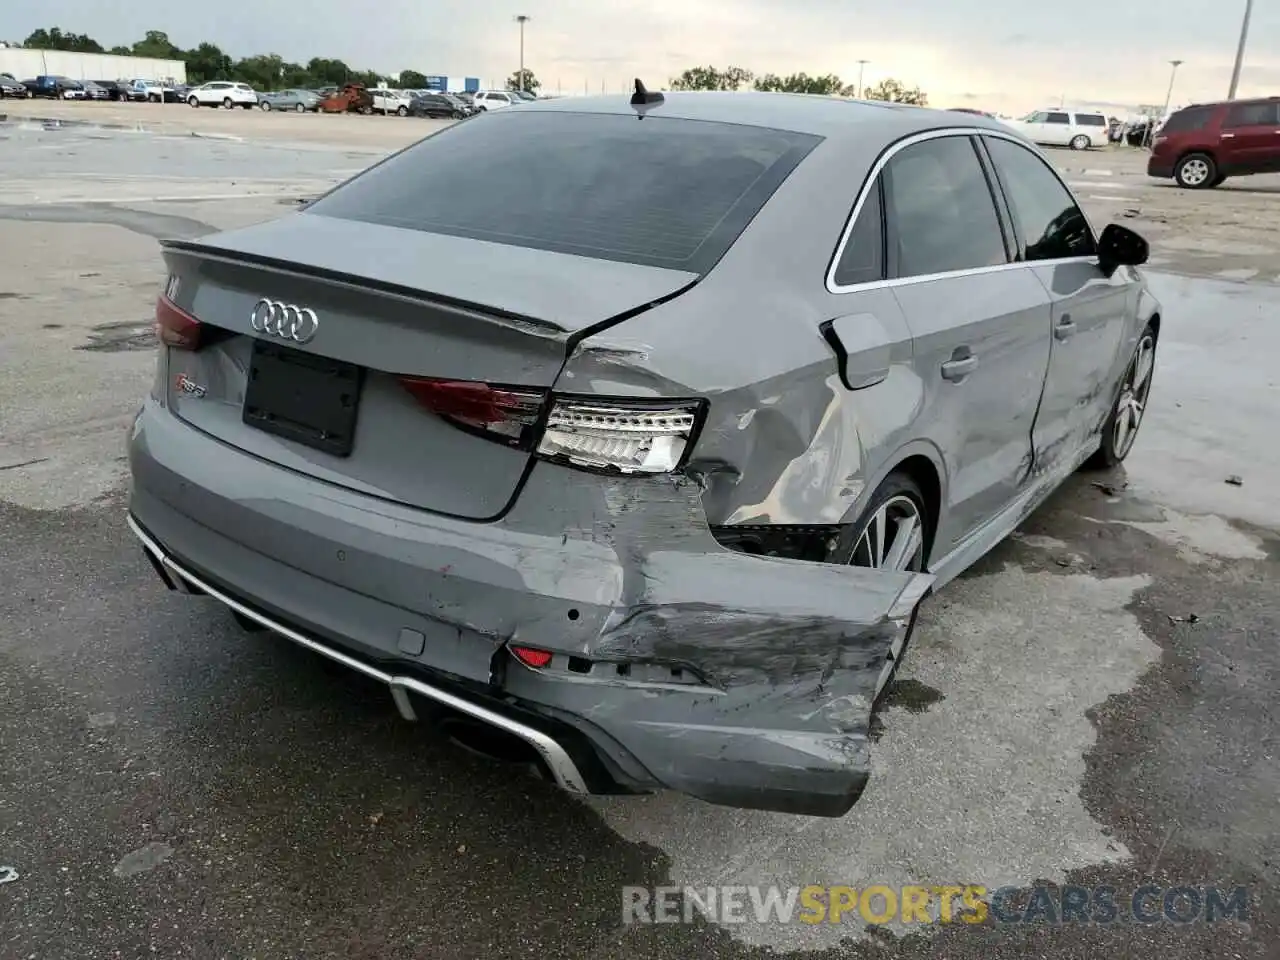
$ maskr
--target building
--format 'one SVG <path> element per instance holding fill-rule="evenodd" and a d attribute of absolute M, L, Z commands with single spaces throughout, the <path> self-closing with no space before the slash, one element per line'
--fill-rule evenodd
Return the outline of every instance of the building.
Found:
<path fill-rule="evenodd" d="M 182 61 L 53 50 L 28 49 L 3 46 L 0 50 L 0 73 L 8 73 L 18 80 L 30 79 L 42 75 L 62 76 L 75 80 L 121 80 L 144 79 L 182 84 L 186 82 L 186 65 Z"/>
<path fill-rule="evenodd" d="M 479 91 L 481 87 L 479 78 L 468 77 L 464 78 L 440 76 L 425 76 L 427 88 L 443 92 L 469 92 L 473 93 Z"/>

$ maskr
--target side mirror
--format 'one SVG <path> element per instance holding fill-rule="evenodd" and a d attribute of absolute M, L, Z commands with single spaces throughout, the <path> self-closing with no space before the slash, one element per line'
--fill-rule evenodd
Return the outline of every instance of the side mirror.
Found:
<path fill-rule="evenodd" d="M 1098 242 L 1098 256 L 1100 264 L 1106 269 L 1110 270 L 1118 266 L 1138 266 L 1146 263 L 1149 256 L 1149 246 L 1146 240 L 1134 231 L 1117 224 L 1109 224 L 1103 229 Z"/>

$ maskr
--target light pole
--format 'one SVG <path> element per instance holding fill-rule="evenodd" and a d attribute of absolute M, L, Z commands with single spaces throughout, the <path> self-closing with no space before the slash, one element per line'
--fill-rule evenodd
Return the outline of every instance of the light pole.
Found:
<path fill-rule="evenodd" d="M 524 54 L 524 31 L 525 25 L 531 18 L 527 15 L 518 15 L 514 18 L 519 25 L 520 41 L 519 73 L 518 76 L 519 90 L 524 93 L 525 85 Z"/>
<path fill-rule="evenodd" d="M 1252 8 L 1252 0 L 1246 0 L 1245 9 L 1236 56 L 1227 99 L 1234 100 L 1237 92 L 1247 40 Z"/>
<path fill-rule="evenodd" d="M 869 61 L 864 59 L 857 61 L 859 67 L 856 99 L 862 99 L 863 82 L 863 73 L 865 66 Z"/>
<path fill-rule="evenodd" d="M 1176 72 L 1178 68 L 1184 61 L 1176 59 L 1169 61 L 1172 67 L 1170 80 L 1165 103 L 1164 108 L 1161 114 L 1161 118 L 1167 115 L 1170 107 L 1172 93 L 1176 76 Z"/>
<path fill-rule="evenodd" d="M 1168 61 L 1171 65 L 1171 75 L 1163 109 L 1158 117 L 1150 118 L 1144 137 L 1144 147 L 1153 143 L 1157 122 L 1161 121 L 1167 116 L 1171 102 L 1172 91 L 1174 87 L 1177 69 L 1184 61 L 1175 59 Z"/>

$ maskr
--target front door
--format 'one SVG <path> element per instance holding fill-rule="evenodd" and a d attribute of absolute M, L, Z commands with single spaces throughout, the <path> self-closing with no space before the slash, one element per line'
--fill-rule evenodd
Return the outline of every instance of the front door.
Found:
<path fill-rule="evenodd" d="M 1043 138 L 1042 142 L 1055 145 L 1067 145 L 1073 137 L 1073 131 L 1070 114 L 1062 111 L 1049 111 L 1043 127 Z"/>
<path fill-rule="evenodd" d="M 1034 468 L 1037 474 L 1063 469 L 1102 426 L 1114 400 L 1112 388 L 1124 359 L 1121 355 L 1126 317 L 1133 311 L 1139 291 L 1136 272 L 1122 267 L 1108 277 L 1097 264 L 1095 239 L 1090 224 L 1055 172 L 1035 152 L 1005 138 L 985 137 L 986 144 L 1013 217 L 1019 243 L 1019 256 L 1029 263 L 1051 299 L 1049 324 L 1051 348 L 1048 372 L 1033 432 Z"/>
<path fill-rule="evenodd" d="M 1031 460 L 1030 435 L 1049 360 L 1048 298 L 1032 272 L 1010 264 L 1013 236 L 1006 231 L 974 139 L 961 135 L 944 135 L 907 146 L 891 160 L 884 171 L 889 278 L 911 332 L 918 375 L 922 378 L 934 434 L 939 436 L 948 479 L 946 505 L 935 538 L 939 556 L 995 515 L 1020 492 Z"/>
<path fill-rule="evenodd" d="M 1222 124 L 1220 136 L 1220 157 L 1224 173 L 1259 173 L 1280 170 L 1280 101 L 1258 102 L 1233 104 L 1228 110 Z"/>

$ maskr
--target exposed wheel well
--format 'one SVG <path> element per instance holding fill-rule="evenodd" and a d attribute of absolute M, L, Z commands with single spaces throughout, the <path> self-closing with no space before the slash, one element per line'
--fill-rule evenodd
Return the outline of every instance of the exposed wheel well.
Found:
<path fill-rule="evenodd" d="M 934 536 L 939 522 L 942 502 L 941 482 L 935 465 L 928 457 L 917 454 L 908 457 L 894 467 L 892 472 L 901 472 L 907 474 L 918 486 L 926 501 L 925 505 L 928 515 L 928 525 L 926 547 L 926 564 L 932 549 Z"/>
<path fill-rule="evenodd" d="M 1158 341 L 1159 335 L 1161 318 L 1159 314 L 1155 313 L 1149 318 L 1148 323 L 1153 331 Z"/>

